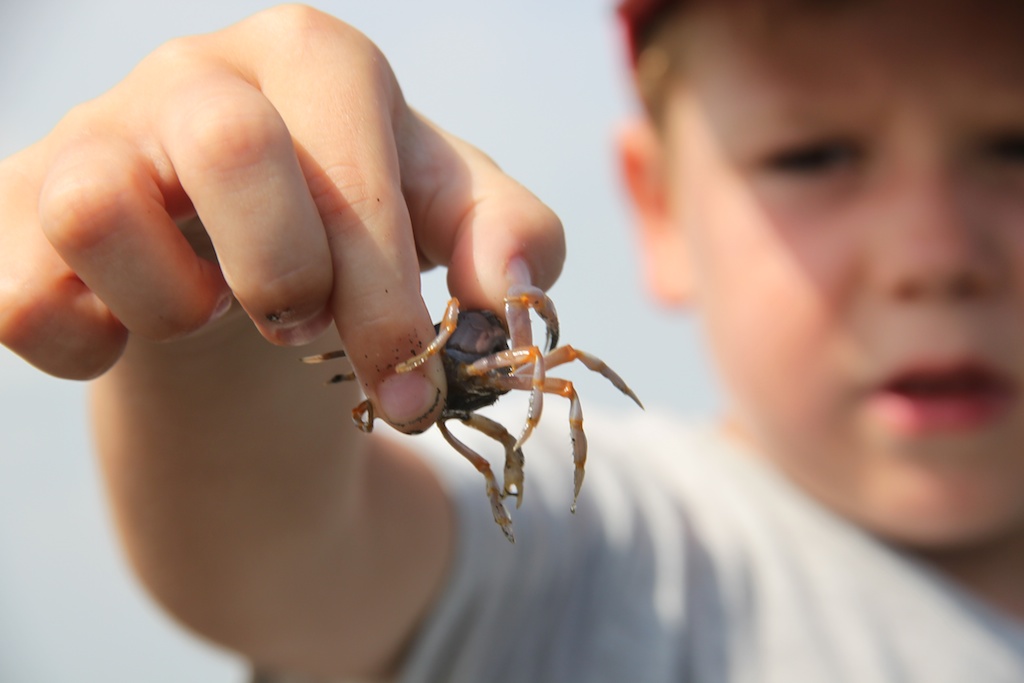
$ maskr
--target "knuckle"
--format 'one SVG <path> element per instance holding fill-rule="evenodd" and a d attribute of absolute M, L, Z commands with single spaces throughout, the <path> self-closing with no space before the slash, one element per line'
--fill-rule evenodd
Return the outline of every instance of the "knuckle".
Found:
<path fill-rule="evenodd" d="M 53 172 L 47 179 L 40 193 L 39 206 L 39 220 L 44 233 L 58 252 L 63 253 L 87 251 L 105 238 L 109 227 L 116 224 L 126 211 L 127 193 L 122 191 L 123 185 L 108 174 L 99 173 L 83 164 L 75 164 L 73 168 Z"/>
<path fill-rule="evenodd" d="M 291 145 L 290 135 L 284 122 L 270 103 L 253 90 L 252 97 L 237 97 L 237 93 L 226 93 L 214 91 L 205 94 L 183 122 L 183 139 L 188 141 L 186 149 L 191 151 L 190 165 L 198 170 L 206 172 L 222 170 L 224 165 L 239 168 L 255 165 L 266 157 L 269 151 L 283 145 Z"/>
<path fill-rule="evenodd" d="M 385 55 L 373 41 L 356 28 L 324 12 L 302 4 L 287 4 L 263 11 L 250 19 L 257 27 L 256 33 L 272 48 L 274 61 L 286 71 L 307 65 L 312 60 L 343 69 L 339 74 L 352 82 L 364 83 L 363 91 L 368 91 L 365 84 L 398 93 L 397 83 Z"/>
<path fill-rule="evenodd" d="M 271 34 L 276 52 L 291 53 L 296 56 L 305 55 L 310 51 L 319 51 L 323 46 L 353 48 L 357 51 L 375 49 L 372 42 L 362 33 L 350 25 L 331 15 L 305 4 L 297 3 L 289 3 L 270 8 L 254 15 L 250 20 L 262 32 Z"/>
<path fill-rule="evenodd" d="M 325 224 L 330 230 L 346 231 L 374 218 L 377 212 L 381 211 L 386 200 L 382 191 L 376 187 L 367 170 L 355 164 L 335 164 L 310 174 L 307 182 L 311 195 L 319 213 Z"/>
<path fill-rule="evenodd" d="M 203 46 L 208 39 L 208 36 L 181 36 L 169 40 L 160 45 L 146 56 L 139 64 L 137 71 L 146 71 L 151 67 L 156 67 L 152 72 L 168 74 L 183 73 L 186 66 L 202 61 Z"/>
<path fill-rule="evenodd" d="M 265 10 L 253 16 L 253 21 L 269 28 L 283 37 L 292 36 L 300 36 L 320 31 L 322 27 L 341 22 L 327 14 L 308 5 L 300 3 L 286 3 Z"/>

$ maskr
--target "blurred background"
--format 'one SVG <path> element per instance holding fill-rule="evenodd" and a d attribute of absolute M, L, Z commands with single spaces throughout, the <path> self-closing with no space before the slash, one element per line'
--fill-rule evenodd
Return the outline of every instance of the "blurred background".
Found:
<path fill-rule="evenodd" d="M 646 296 L 612 145 L 616 124 L 635 110 L 613 0 L 521 0 L 483 3 L 478 0 L 339 0 L 310 3 L 355 25 L 382 46 L 411 104 L 442 126 L 481 148 L 561 215 L 567 232 L 569 256 L 561 279 L 551 292 L 562 320 L 563 339 L 600 356 L 624 376 L 649 408 L 700 416 L 711 414 L 720 401 L 694 322 L 682 312 L 661 310 Z M 181 630 L 149 602 L 125 567 L 117 547 L 90 452 L 85 385 L 49 378 L 0 348 L 0 681 L 23 683 L 174 681 L 235 682 L 244 679 L 244 663 Z M 45 135 L 69 108 L 110 88 L 150 51 L 171 37 L 215 30 L 275 3 L 240 0 L 151 2 L 132 0 L 35 0 L 31 3 L 3 2 L 0 11 L 0 156 L 7 156 Z M 563 374 L 576 382 L 585 408 L 629 411 L 632 405 L 605 383 L 574 367 Z M 443 271 L 426 275 L 423 296 L 439 318 L 447 299 Z"/>

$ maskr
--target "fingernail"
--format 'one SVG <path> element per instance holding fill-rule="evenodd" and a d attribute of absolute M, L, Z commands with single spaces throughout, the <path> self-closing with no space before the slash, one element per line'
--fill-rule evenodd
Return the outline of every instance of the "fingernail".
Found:
<path fill-rule="evenodd" d="M 332 316 L 328 310 L 322 309 L 311 317 L 303 319 L 289 311 L 284 311 L 267 315 L 266 319 L 270 323 L 269 328 L 275 340 L 282 344 L 290 346 L 298 346 L 308 344 L 317 338 L 332 323 Z"/>
<path fill-rule="evenodd" d="M 525 260 L 518 256 L 511 259 L 508 263 L 506 271 L 506 277 L 510 285 L 528 286 L 532 286 L 532 280 L 529 268 Z"/>
<path fill-rule="evenodd" d="M 231 309 L 233 302 L 233 294 L 229 291 L 223 294 L 215 306 L 207 322 L 210 323 L 220 319 Z"/>
<path fill-rule="evenodd" d="M 170 337 L 167 341 L 176 340 L 187 339 L 203 333 L 210 325 L 224 317 L 231 310 L 234 300 L 233 294 L 229 291 L 221 295 L 206 321 L 201 325 L 193 330 Z"/>
<path fill-rule="evenodd" d="M 422 419 L 434 410 L 440 398 L 440 390 L 417 371 L 390 375 L 378 387 L 378 402 L 386 420 L 394 426 L 410 425 Z"/>

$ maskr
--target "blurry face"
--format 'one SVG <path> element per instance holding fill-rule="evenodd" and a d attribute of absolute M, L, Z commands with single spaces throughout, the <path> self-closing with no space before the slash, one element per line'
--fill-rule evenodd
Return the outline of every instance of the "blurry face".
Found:
<path fill-rule="evenodd" d="M 703 2 L 684 16 L 674 86 L 667 100 L 661 149 L 664 223 L 659 226 L 658 189 L 650 190 L 646 212 L 652 261 L 674 258 L 681 267 L 654 276 L 659 289 L 685 296 L 700 309 L 731 396 L 731 420 L 759 450 L 825 503 L 895 541 L 926 547 L 947 547 L 1024 533 L 1024 45 L 1024 11 L 1017 2 L 907 0 L 819 4 L 819 9 L 764 8 L 791 3 Z"/>

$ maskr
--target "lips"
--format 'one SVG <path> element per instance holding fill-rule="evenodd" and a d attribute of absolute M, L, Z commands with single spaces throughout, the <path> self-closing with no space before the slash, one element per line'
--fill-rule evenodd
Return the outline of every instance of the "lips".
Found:
<path fill-rule="evenodd" d="M 880 418 L 897 432 L 910 436 L 915 436 L 976 430 L 991 424 L 1008 410 L 1016 391 L 1014 384 L 1004 375 L 983 364 L 974 362 L 957 362 L 917 366 L 898 373 L 875 392 L 872 402 Z"/>
<path fill-rule="evenodd" d="M 921 369 L 905 372 L 888 383 L 885 389 L 905 395 L 926 398 L 952 397 L 961 395 L 982 394 L 1001 389 L 1005 383 L 997 374 L 979 365 L 964 365 L 945 369 Z"/>

